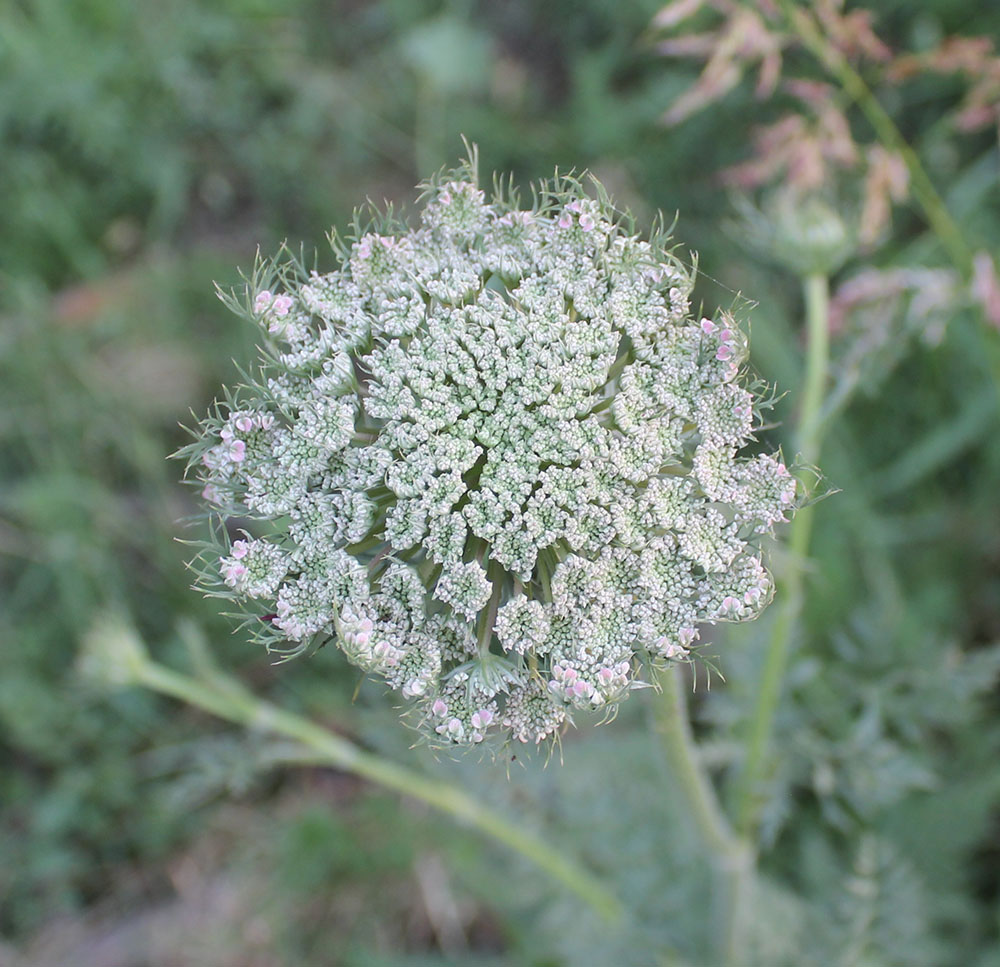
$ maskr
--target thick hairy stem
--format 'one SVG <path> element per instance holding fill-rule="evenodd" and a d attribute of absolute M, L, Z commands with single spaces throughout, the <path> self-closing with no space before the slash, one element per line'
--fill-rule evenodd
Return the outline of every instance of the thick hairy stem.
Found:
<path fill-rule="evenodd" d="M 655 723 L 660 735 L 677 792 L 681 795 L 705 849 L 711 858 L 717 883 L 714 893 L 716 900 L 716 934 L 718 963 L 735 966 L 744 961 L 746 950 L 745 942 L 748 908 L 754 873 L 754 856 L 750 844 L 736 835 L 728 823 L 709 778 L 702 767 L 689 721 L 683 673 L 678 665 L 659 675 L 662 690 L 655 704 Z"/>
<path fill-rule="evenodd" d="M 359 748 L 348 740 L 300 716 L 280 708 L 253 695 L 232 679 L 216 676 L 206 680 L 189 677 L 143 657 L 137 660 L 133 672 L 136 682 L 154 691 L 173 697 L 231 722 L 294 740 L 309 753 L 309 761 L 332 766 L 424 802 L 465 823 L 523 855 L 555 880 L 574 893 L 608 921 L 619 921 L 624 913 L 619 901 L 590 873 L 558 850 L 456 787 L 423 775 Z"/>
<path fill-rule="evenodd" d="M 803 601 L 804 566 L 808 553 L 814 508 L 806 505 L 798 511 L 791 525 L 789 541 L 790 558 L 789 569 L 777 589 L 778 613 L 771 630 L 747 739 L 745 759 L 736 794 L 736 827 L 743 835 L 751 836 L 756 822 L 760 784 L 765 772 L 774 719 L 795 626 Z M 801 460 L 807 465 L 816 463 L 820 454 L 822 425 L 821 414 L 827 377 L 829 326 L 829 284 L 826 275 L 812 274 L 804 280 L 807 323 L 806 373 L 798 433 L 798 447 Z"/>

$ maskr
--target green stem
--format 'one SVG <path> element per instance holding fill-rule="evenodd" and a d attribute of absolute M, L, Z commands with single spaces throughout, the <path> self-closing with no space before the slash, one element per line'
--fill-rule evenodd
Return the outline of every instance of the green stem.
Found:
<path fill-rule="evenodd" d="M 864 113 L 883 146 L 898 153 L 907 167 L 914 197 L 922 209 L 933 231 L 938 235 L 963 277 L 970 278 L 972 271 L 972 253 L 959 226 L 953 219 L 916 153 L 908 143 L 891 117 L 875 96 L 862 77 L 841 52 L 826 40 L 821 28 L 807 10 L 798 6 L 791 0 L 777 0 L 786 20 L 805 46 L 833 76 Z"/>
<path fill-rule="evenodd" d="M 805 383 L 804 382 L 797 443 L 801 461 L 806 464 L 814 464 L 819 458 L 823 403 L 825 396 L 829 355 L 829 280 L 825 274 L 815 273 L 806 277 L 803 282 L 806 313 L 807 338 Z"/>
<path fill-rule="evenodd" d="M 735 834 L 727 821 L 711 783 L 700 762 L 688 715 L 683 673 L 678 665 L 659 675 L 661 690 L 654 708 L 655 729 L 660 733 L 672 776 L 705 848 L 711 857 L 718 884 L 715 891 L 717 928 L 715 934 L 718 946 L 718 962 L 727 965 L 739 964 L 745 951 L 744 939 L 754 870 L 754 855 L 749 843 Z"/>
<path fill-rule="evenodd" d="M 202 681 L 179 673 L 143 657 L 133 668 L 137 683 L 159 693 L 173 697 L 233 723 L 292 739 L 314 755 L 313 760 L 351 773 L 424 802 L 477 829 L 521 854 L 592 907 L 608 921 L 618 921 L 624 916 L 620 902 L 593 875 L 522 826 L 514 824 L 460 789 L 419 773 L 361 749 L 346 739 L 304 718 L 258 698 L 233 680 L 221 676 Z"/>
<path fill-rule="evenodd" d="M 799 509 L 792 522 L 789 539 L 790 563 L 788 571 L 778 588 L 779 609 L 768 641 L 760 683 L 751 717 L 743 769 L 736 791 L 736 826 L 743 835 L 750 836 L 756 823 L 759 787 L 764 775 L 776 712 L 794 630 L 803 602 L 804 566 L 808 553 L 813 520 L 813 506 L 806 506 Z M 804 279 L 807 327 L 806 373 L 803 391 L 798 437 L 799 458 L 806 465 L 814 464 L 820 456 L 822 428 L 822 409 L 827 377 L 829 326 L 829 284 L 826 275 L 812 274 Z"/>

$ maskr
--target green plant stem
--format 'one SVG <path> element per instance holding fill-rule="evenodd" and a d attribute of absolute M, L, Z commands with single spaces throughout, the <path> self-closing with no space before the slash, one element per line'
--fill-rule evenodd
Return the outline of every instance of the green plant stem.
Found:
<path fill-rule="evenodd" d="M 658 675 L 661 690 L 654 708 L 654 717 L 673 778 L 706 850 L 711 857 L 718 885 L 714 893 L 717 902 L 716 931 L 718 962 L 727 966 L 741 963 L 754 869 L 754 854 L 749 843 L 735 834 L 727 821 L 710 780 L 702 767 L 689 721 L 683 674 L 678 665 Z"/>
<path fill-rule="evenodd" d="M 621 904 L 595 877 L 558 850 L 524 828 L 514 824 L 460 789 L 439 780 L 428 777 L 361 749 L 346 739 L 304 718 L 261 699 L 227 677 L 214 676 L 208 680 L 197 679 L 177 672 L 144 657 L 135 664 L 134 673 L 137 683 L 157 692 L 177 699 L 239 725 L 292 739 L 311 753 L 311 761 L 324 763 L 422 801 L 471 826 L 518 852 L 579 897 L 610 922 L 619 921 L 623 915 Z"/>
<path fill-rule="evenodd" d="M 802 606 L 804 569 L 810 542 L 814 508 L 808 505 L 799 509 L 793 520 L 789 537 L 790 562 L 788 570 L 778 589 L 779 608 L 767 645 L 763 668 L 749 727 L 743 769 L 736 791 L 736 827 L 744 836 L 752 836 L 757 817 L 759 786 L 764 775 L 777 707 L 795 626 Z M 822 408 L 827 378 L 829 347 L 829 281 L 824 274 L 811 274 L 804 279 L 807 331 L 806 371 L 798 433 L 799 459 L 806 465 L 816 464 L 820 454 L 822 427 Z"/>
<path fill-rule="evenodd" d="M 875 96 L 863 78 L 840 51 L 826 40 L 822 29 L 806 7 L 799 6 L 791 0 L 777 0 L 787 22 L 806 47 L 834 77 L 848 96 L 854 100 L 865 115 L 883 146 L 899 154 L 907 168 L 914 197 L 924 212 L 929 224 L 947 250 L 952 261 L 966 280 L 972 275 L 972 252 L 961 229 L 952 217 L 915 151 L 908 143 L 891 117 Z"/>

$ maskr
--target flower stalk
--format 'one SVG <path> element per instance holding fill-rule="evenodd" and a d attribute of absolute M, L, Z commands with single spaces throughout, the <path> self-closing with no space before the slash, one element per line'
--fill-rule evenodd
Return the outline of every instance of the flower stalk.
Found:
<path fill-rule="evenodd" d="M 677 791 L 681 796 L 706 851 L 712 858 L 717 887 L 715 891 L 718 955 L 720 964 L 735 965 L 740 961 L 754 871 L 754 852 L 749 842 L 735 833 L 723 812 L 711 782 L 701 764 L 689 720 L 683 671 L 675 665 L 659 675 L 660 692 L 654 707 L 654 719 Z"/>
<path fill-rule="evenodd" d="M 134 683 L 186 703 L 235 724 L 295 741 L 308 755 L 308 761 L 334 767 L 423 802 L 468 825 L 527 858 L 552 879 L 576 895 L 608 922 L 619 922 L 624 914 L 620 902 L 595 876 L 566 855 L 520 825 L 516 825 L 460 789 L 436 778 L 428 777 L 361 748 L 316 723 L 259 698 L 228 676 L 215 674 L 209 679 L 200 679 L 174 671 L 144 656 L 130 668 Z"/>
<path fill-rule="evenodd" d="M 743 769 L 736 791 L 736 827 L 742 835 L 752 836 L 759 808 L 759 787 L 765 773 L 774 720 L 795 627 L 804 599 L 803 577 L 810 541 L 814 508 L 808 505 L 799 509 L 790 526 L 789 544 L 790 564 L 786 574 L 778 583 L 780 602 L 766 650 L 763 669 L 749 728 Z M 807 325 L 806 371 L 797 439 L 800 459 L 805 465 L 814 465 L 819 458 L 823 432 L 822 409 L 826 386 L 829 355 L 829 279 L 824 273 L 812 273 L 803 279 Z"/>

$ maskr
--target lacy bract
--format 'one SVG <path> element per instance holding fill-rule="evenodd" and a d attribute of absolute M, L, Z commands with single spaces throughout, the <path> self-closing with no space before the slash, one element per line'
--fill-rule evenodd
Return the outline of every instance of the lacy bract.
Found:
<path fill-rule="evenodd" d="M 261 326 L 266 349 L 260 380 L 235 392 L 204 425 L 194 448 L 207 501 L 245 536 L 209 552 L 205 580 L 242 603 L 265 643 L 304 650 L 311 642 L 333 639 L 356 666 L 383 679 L 413 703 L 424 731 L 439 743 L 474 744 L 495 733 L 535 744 L 555 735 L 574 709 L 614 708 L 636 683 L 645 662 L 686 659 L 699 636 L 699 623 L 750 619 L 767 603 L 772 586 L 756 540 L 792 509 L 796 484 L 777 455 L 740 456 L 758 420 L 758 399 L 741 376 L 746 339 L 727 317 L 693 320 L 689 311 L 690 276 L 658 237 L 642 241 L 597 185 L 594 200 L 577 180 L 563 177 L 537 188 L 530 208 L 508 190 L 488 201 L 470 164 L 426 184 L 419 228 L 385 217 L 345 241 L 333 238 L 340 265 L 331 273 L 307 272 L 296 263 L 259 265 L 240 308 Z"/>

